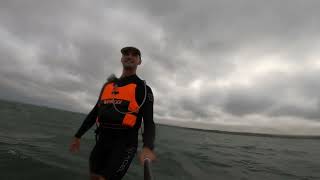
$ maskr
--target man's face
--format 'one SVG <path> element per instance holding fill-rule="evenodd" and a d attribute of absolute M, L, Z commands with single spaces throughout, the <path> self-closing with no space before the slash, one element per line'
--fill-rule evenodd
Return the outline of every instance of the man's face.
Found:
<path fill-rule="evenodd" d="M 141 60 L 139 55 L 134 51 L 127 51 L 122 54 L 121 62 L 122 62 L 124 70 L 125 69 L 136 69 L 138 65 L 142 64 L 141 63 Z"/>

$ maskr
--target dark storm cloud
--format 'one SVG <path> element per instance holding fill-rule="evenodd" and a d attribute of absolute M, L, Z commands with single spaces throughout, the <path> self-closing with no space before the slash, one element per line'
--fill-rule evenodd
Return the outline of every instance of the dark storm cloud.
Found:
<path fill-rule="evenodd" d="M 127 45 L 135 45 L 141 49 L 143 62 L 137 73 L 153 88 L 155 96 L 155 113 L 158 119 L 185 120 L 231 124 L 244 123 L 268 122 L 272 125 L 275 119 L 283 118 L 283 127 L 296 121 L 286 121 L 290 116 L 302 125 L 306 123 L 317 123 L 320 118 L 320 98 L 318 94 L 320 87 L 318 82 L 320 69 L 319 54 L 320 43 L 319 32 L 320 24 L 318 20 L 320 5 L 319 1 L 282 0 L 260 1 L 247 0 L 233 1 L 226 0 L 204 1 L 150 1 L 146 0 L 130 1 L 50 1 L 24 1 L 6 0 L 0 2 L 0 80 L 1 86 L 0 97 L 57 107 L 75 111 L 87 112 L 97 100 L 97 96 L 104 81 L 112 73 L 121 75 L 120 48 Z"/>
<path fill-rule="evenodd" d="M 176 48 L 186 50 L 193 49 L 197 52 L 209 53 L 210 52 L 220 53 L 226 51 L 237 49 L 245 45 L 267 41 L 273 41 L 278 42 L 282 40 L 296 40 L 300 38 L 307 38 L 316 33 L 319 26 L 317 19 L 320 5 L 319 1 L 305 1 L 293 0 L 277 1 L 273 0 L 268 2 L 247 0 L 237 1 L 224 1 L 226 0 L 208 1 L 197 1 L 197 4 L 193 1 L 173 1 L 167 2 L 143 1 L 133 2 L 126 8 L 138 9 L 143 12 L 149 17 L 162 24 L 162 26 L 167 34 L 166 43 L 174 43 Z M 287 42 L 282 43 L 280 44 L 286 44 Z"/>

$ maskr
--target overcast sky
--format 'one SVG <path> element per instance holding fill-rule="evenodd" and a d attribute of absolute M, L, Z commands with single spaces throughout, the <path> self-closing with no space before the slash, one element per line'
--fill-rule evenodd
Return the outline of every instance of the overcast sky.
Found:
<path fill-rule="evenodd" d="M 88 113 L 95 103 L 105 79 L 112 73 L 120 76 L 122 68 L 120 61 L 120 48 L 128 45 L 138 47 L 142 52 L 143 63 L 138 69 L 138 75 L 150 85 L 155 95 L 155 121 L 160 123 L 187 122 L 193 127 L 200 127 L 200 123 L 212 124 L 212 128 L 228 129 L 230 127 L 246 131 L 274 133 L 320 134 L 320 15 L 320 1 L 316 0 L 208 0 L 204 1 L 184 0 L 158 0 L 120 1 L 64 0 L 49 1 L 39 0 L 20 1 L 16 0 L 0 0 L 0 98 L 53 107 L 84 113 Z"/>

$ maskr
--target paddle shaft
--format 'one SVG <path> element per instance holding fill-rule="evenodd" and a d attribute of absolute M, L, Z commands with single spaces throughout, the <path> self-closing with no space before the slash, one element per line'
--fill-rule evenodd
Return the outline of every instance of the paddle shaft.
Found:
<path fill-rule="evenodd" d="M 149 159 L 145 159 L 144 162 L 144 180 L 153 180 L 151 169 L 151 160 Z"/>

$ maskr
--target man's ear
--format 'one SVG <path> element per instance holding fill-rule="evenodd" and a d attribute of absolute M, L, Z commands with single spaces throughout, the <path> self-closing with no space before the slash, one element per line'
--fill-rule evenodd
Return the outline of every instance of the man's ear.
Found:
<path fill-rule="evenodd" d="M 142 62 L 142 60 L 140 56 L 139 63 L 138 62 L 139 66 Z"/>

